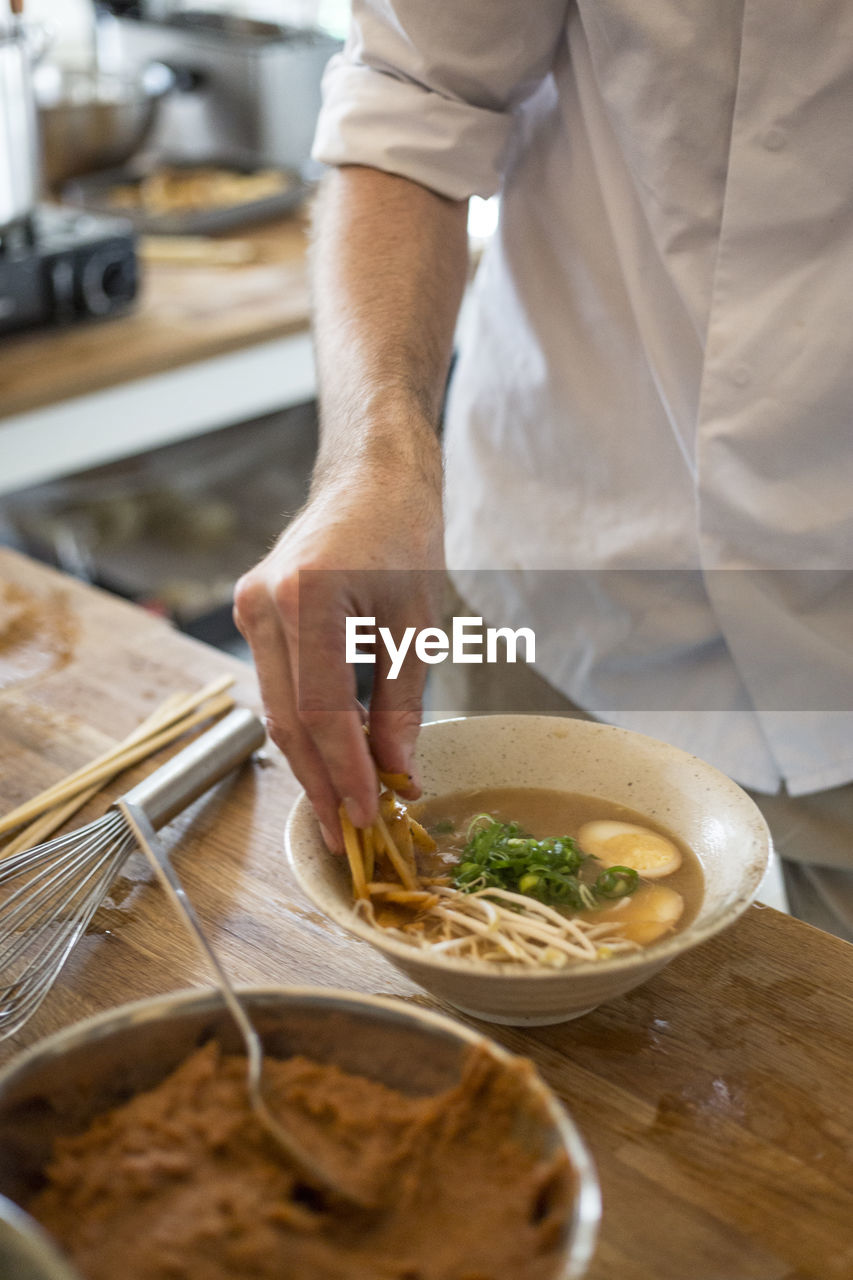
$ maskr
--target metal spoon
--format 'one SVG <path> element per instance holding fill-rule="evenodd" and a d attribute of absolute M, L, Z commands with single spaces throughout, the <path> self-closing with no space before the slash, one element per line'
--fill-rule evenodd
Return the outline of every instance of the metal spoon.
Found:
<path fill-rule="evenodd" d="M 272 1114 L 263 1098 L 263 1045 L 203 929 L 194 908 L 183 887 L 154 828 L 143 810 L 136 804 L 121 798 L 115 805 L 123 814 L 139 845 L 188 927 L 216 976 L 222 996 L 241 1034 L 247 1052 L 247 1082 L 250 1104 L 257 1119 L 306 1180 L 344 1200 L 365 1207 L 369 1207 L 353 1189 L 341 1186 L 340 1182 L 316 1161 Z"/>

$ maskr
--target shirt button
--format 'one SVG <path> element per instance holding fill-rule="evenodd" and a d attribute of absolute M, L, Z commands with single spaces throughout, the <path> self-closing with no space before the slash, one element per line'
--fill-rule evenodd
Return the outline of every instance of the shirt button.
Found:
<path fill-rule="evenodd" d="M 765 131 L 762 137 L 762 143 L 767 150 L 773 151 L 777 151 L 781 149 L 785 146 L 787 141 L 785 132 L 781 129 L 777 127 L 771 127 Z"/>
<path fill-rule="evenodd" d="M 743 388 L 749 385 L 752 379 L 751 371 L 748 366 L 742 364 L 734 367 L 732 371 L 732 380 L 736 386 Z"/>

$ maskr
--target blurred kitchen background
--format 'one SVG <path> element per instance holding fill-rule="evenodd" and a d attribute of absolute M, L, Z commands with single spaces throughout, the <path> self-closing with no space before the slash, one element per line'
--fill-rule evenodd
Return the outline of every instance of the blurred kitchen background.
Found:
<path fill-rule="evenodd" d="M 261 556 L 304 499 L 316 445 L 315 393 L 305 256 L 310 202 L 320 175 L 309 159 L 323 69 L 346 33 L 348 0 L 0 0 L 0 540 L 163 614 L 190 633 L 246 657 L 230 616 L 234 579 Z M 473 201 L 470 225 L 475 247 L 491 233 L 497 216 L 495 202 Z"/>

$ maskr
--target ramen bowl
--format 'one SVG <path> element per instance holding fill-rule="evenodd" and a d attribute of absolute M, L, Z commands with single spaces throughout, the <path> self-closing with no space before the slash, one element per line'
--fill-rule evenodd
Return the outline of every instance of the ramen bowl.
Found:
<path fill-rule="evenodd" d="M 289 865 L 302 890 L 327 916 L 370 945 L 432 995 L 479 1019 L 510 1025 L 546 1025 L 577 1017 L 645 982 L 667 964 L 732 924 L 754 899 L 771 855 L 771 838 L 761 811 L 739 786 L 707 762 L 659 740 L 613 726 L 568 717 L 512 715 L 490 715 L 432 722 L 422 728 L 417 753 L 425 800 L 469 790 L 534 787 L 593 797 L 626 807 L 674 833 L 694 852 L 702 868 L 705 889 L 697 912 L 684 928 L 636 952 L 572 963 L 560 969 L 521 968 L 511 962 L 486 964 L 410 946 L 355 913 L 348 863 L 327 851 L 313 812 L 304 794 L 291 811 L 284 838 Z"/>
<path fill-rule="evenodd" d="M 44 1181 L 43 1172 L 56 1138 L 85 1131 L 98 1115 L 159 1084 L 200 1045 L 214 1038 L 228 1052 L 242 1052 L 242 1041 L 218 993 L 186 991 L 125 1006 L 76 1025 L 36 1044 L 0 1071 L 0 1196 L 25 1207 Z M 506 1051 L 477 1032 L 430 1011 L 410 1007 L 399 1000 L 308 988 L 242 989 L 243 1004 L 263 1041 L 265 1054 L 282 1059 L 298 1054 L 380 1083 L 411 1097 L 428 1097 L 458 1084 L 470 1048 L 482 1047 L 500 1063 L 516 1062 Z M 548 1280 L 577 1280 L 584 1275 L 594 1249 L 601 1210 L 597 1176 L 585 1143 L 564 1107 L 535 1072 L 523 1071 L 523 1101 L 519 1109 L 519 1136 L 536 1159 L 560 1161 L 569 1173 L 554 1188 L 557 1221 L 561 1227 Z M 47 1271 L 27 1273 L 27 1280 L 72 1280 L 76 1272 Z"/>

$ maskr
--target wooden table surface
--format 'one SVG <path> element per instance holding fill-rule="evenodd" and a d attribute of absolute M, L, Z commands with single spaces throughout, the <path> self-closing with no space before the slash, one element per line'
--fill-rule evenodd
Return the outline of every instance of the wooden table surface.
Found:
<path fill-rule="evenodd" d="M 306 214 L 304 210 L 288 217 L 234 233 L 234 237 L 255 246 L 259 260 L 237 267 L 142 263 L 142 290 L 133 309 L 126 315 L 101 321 L 5 337 L 0 345 L 0 416 L 11 416 L 246 347 L 250 345 L 305 330 L 309 323 L 309 296 L 306 263 Z"/>
<path fill-rule="evenodd" d="M 767 908 L 753 906 L 735 926 L 674 963 L 639 989 L 572 1023 L 534 1030 L 477 1026 L 515 1052 L 529 1055 L 575 1117 L 596 1159 L 603 1192 L 603 1223 L 589 1280 L 851 1280 L 853 1261 L 853 947 Z M 172 631 L 167 625 L 131 606 L 0 550 L 0 810 L 7 810 L 128 732 L 163 698 L 230 670 L 243 703 L 258 705 L 252 668 Z M 166 829 L 179 873 L 235 979 L 246 984 L 314 984 L 389 995 L 427 1007 L 440 1007 L 374 952 L 322 917 L 301 895 L 288 874 L 282 852 L 282 829 L 298 788 L 283 759 L 271 748 Z M 85 1015 L 131 999 L 208 981 L 204 968 L 154 882 L 125 878 L 75 952 L 59 984 L 22 1034 L 0 1046 L 2 1057 Z M 32 599 L 29 624 L 4 631 L 2 603 L 23 590 Z M 112 785 L 111 794 L 145 774 L 149 763 Z M 103 811 L 102 797 L 86 816 Z"/>

